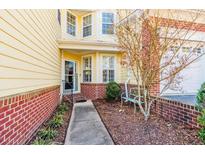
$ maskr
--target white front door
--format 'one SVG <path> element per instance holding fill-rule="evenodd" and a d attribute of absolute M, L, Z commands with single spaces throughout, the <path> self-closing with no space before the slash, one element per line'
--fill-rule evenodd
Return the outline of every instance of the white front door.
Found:
<path fill-rule="evenodd" d="M 66 61 L 65 62 L 65 84 L 64 89 L 65 91 L 69 91 L 73 90 L 74 91 L 78 91 L 78 80 L 76 70 L 76 62 L 72 61 L 68 61 L 70 60 Z"/>

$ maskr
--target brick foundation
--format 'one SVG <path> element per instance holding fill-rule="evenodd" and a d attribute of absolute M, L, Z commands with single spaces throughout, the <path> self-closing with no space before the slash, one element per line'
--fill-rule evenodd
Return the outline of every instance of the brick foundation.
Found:
<path fill-rule="evenodd" d="M 184 104 L 180 102 L 169 100 L 162 98 L 158 99 L 157 100 L 153 105 L 152 111 L 159 115 L 160 116 L 168 120 L 173 120 L 181 124 L 183 124 L 192 128 L 197 128 L 201 127 L 197 124 L 197 117 L 200 113 L 198 112 L 194 106 L 186 104 Z"/>
<path fill-rule="evenodd" d="M 60 101 L 60 97 L 59 94 L 60 90 L 60 86 L 54 86 L 52 87 L 36 90 L 29 92 L 17 95 L 1 98 L 0 99 L 0 144 L 23 144 L 28 140 L 29 140 L 32 135 L 44 121 L 48 119 Z"/>
<path fill-rule="evenodd" d="M 94 100 L 97 99 L 101 99 L 105 98 L 106 92 L 106 84 L 104 83 L 81 83 L 81 94 L 87 98 L 90 99 Z M 155 84 L 157 85 L 155 86 L 151 89 L 151 95 L 154 95 L 155 96 L 159 94 L 159 84 Z M 128 92 L 130 88 L 136 87 L 136 85 L 132 84 L 128 84 Z M 124 83 L 120 83 L 121 90 L 124 91 L 125 89 Z"/>
<path fill-rule="evenodd" d="M 81 94 L 85 96 L 86 98 L 94 100 L 96 99 L 100 99 L 105 98 L 106 88 L 106 84 L 100 83 L 81 83 Z"/>

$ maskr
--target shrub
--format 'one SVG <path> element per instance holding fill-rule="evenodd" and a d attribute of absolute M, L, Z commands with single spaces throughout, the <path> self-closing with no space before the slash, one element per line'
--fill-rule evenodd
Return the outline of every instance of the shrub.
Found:
<path fill-rule="evenodd" d="M 56 114 L 50 122 L 49 121 L 49 126 L 52 128 L 57 128 L 61 126 L 62 126 L 63 122 L 63 116 L 59 114 L 57 114 L 57 116 Z"/>
<path fill-rule="evenodd" d="M 38 137 L 41 139 L 46 140 L 50 140 L 54 138 L 57 134 L 57 131 L 54 130 L 49 127 L 46 129 L 41 129 L 38 133 Z"/>
<path fill-rule="evenodd" d="M 51 144 L 50 140 L 44 140 L 40 138 L 37 138 L 33 143 L 33 145 L 47 145 Z"/>
<path fill-rule="evenodd" d="M 197 120 L 199 124 L 203 127 L 205 127 L 205 109 L 203 109 L 200 116 L 198 116 Z"/>
<path fill-rule="evenodd" d="M 121 90 L 120 85 L 115 82 L 109 82 L 106 87 L 106 98 L 109 100 L 115 100 L 120 96 L 120 92 Z"/>
<path fill-rule="evenodd" d="M 64 112 L 68 111 L 68 107 L 66 103 L 61 103 L 58 108 L 58 111 L 56 111 L 60 114 L 64 114 Z"/>
<path fill-rule="evenodd" d="M 205 128 L 201 128 L 203 129 L 200 129 L 198 133 L 199 137 L 205 145 Z"/>
<path fill-rule="evenodd" d="M 199 137 L 205 145 L 205 109 L 202 109 L 201 115 L 197 117 L 197 121 L 202 127 L 199 131 L 198 133 Z"/>
<path fill-rule="evenodd" d="M 201 87 L 198 92 L 196 97 L 197 101 L 196 107 L 200 110 L 203 110 L 201 109 L 205 108 L 205 84 L 204 82 L 201 86 Z"/>

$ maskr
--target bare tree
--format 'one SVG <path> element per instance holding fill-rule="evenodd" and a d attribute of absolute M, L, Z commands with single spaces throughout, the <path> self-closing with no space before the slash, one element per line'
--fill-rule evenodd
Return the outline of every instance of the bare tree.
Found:
<path fill-rule="evenodd" d="M 205 54 L 201 49 L 204 45 L 203 41 L 192 41 L 196 33 L 196 28 L 200 28 L 201 24 L 197 24 L 197 20 L 201 14 L 201 11 L 187 10 L 189 21 L 183 21 L 176 16 L 178 10 L 133 10 L 135 11 L 127 10 L 118 10 L 120 21 L 116 26 L 116 34 L 120 50 L 123 52 L 125 58 L 122 63 L 125 66 L 130 69 L 135 78 L 138 89 L 138 103 L 143 100 L 144 104 L 139 103 L 140 111 L 144 114 L 145 120 L 149 119 L 151 106 L 153 103 L 161 93 L 170 88 L 179 88 L 182 80 L 179 73 L 192 63 Z M 160 83 L 164 85 L 160 91 L 159 95 L 154 97 L 151 96 L 150 92 L 151 88 Z M 192 44 L 192 47 L 186 46 Z"/>

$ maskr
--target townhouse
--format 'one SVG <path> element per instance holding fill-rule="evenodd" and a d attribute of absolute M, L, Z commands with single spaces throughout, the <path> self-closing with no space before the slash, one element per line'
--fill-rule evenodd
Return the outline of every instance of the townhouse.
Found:
<path fill-rule="evenodd" d="M 64 9 L 60 10 L 0 10 L 0 144 L 24 144 L 37 128 L 50 116 L 57 105 L 63 97 L 71 93 L 76 94 L 80 94 L 89 99 L 104 98 L 106 84 L 110 81 L 115 81 L 123 85 L 127 79 L 127 68 L 122 67 L 121 63 L 122 59 L 122 55 L 117 46 L 117 39 L 115 33 L 114 25 L 121 20 L 117 15 L 117 10 L 77 10 Z M 185 72 L 187 78 L 183 85 L 186 90 L 183 95 L 190 94 L 195 95 L 199 86 L 203 81 L 205 76 L 204 65 L 204 60 L 200 60 L 188 68 Z M 197 37 L 190 41 L 202 41 L 205 35 L 205 28 L 197 29 Z M 180 14 L 181 20 L 176 22 L 189 21 L 187 10 L 181 10 L 176 16 Z M 160 85 L 153 87 L 153 93 L 159 93 Z M 169 90 L 166 94 L 169 95 L 182 93 Z M 204 27 L 205 18 L 200 18 L 198 22 Z M 135 84 L 133 76 L 132 76 L 129 84 Z"/>

